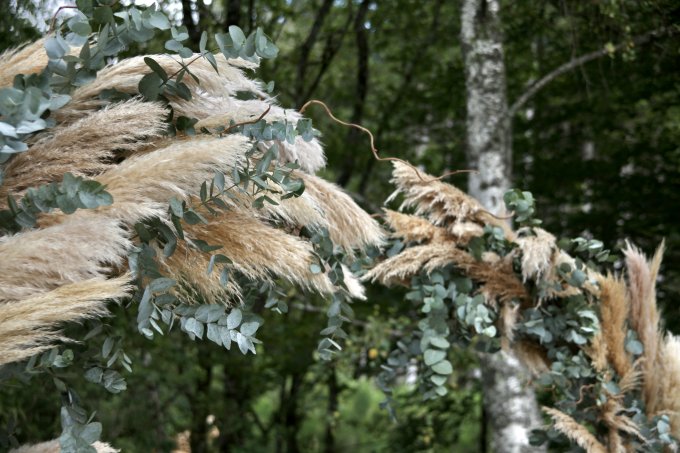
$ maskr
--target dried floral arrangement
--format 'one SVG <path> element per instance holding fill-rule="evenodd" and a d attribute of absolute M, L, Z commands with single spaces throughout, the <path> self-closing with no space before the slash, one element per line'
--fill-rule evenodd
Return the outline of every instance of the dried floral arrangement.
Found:
<path fill-rule="evenodd" d="M 279 107 L 262 85 L 245 74 L 258 65 L 243 58 L 196 59 L 189 67 L 165 54 L 125 59 L 98 71 L 95 78 L 72 91 L 69 103 L 50 113 L 51 127 L 23 138 L 27 148 L 4 163 L 0 199 L 0 366 L 28 360 L 28 373 L 73 362 L 73 351 L 54 349 L 55 343 L 70 344 L 59 329 L 66 323 L 107 316 L 107 303 L 124 300 L 138 303 L 138 331 L 150 338 L 177 325 L 192 338 L 205 338 L 229 349 L 233 343 L 244 353 L 254 352 L 261 317 L 249 311 L 244 292 L 254 290 L 276 308 L 281 282 L 330 297 L 338 313 L 328 319 L 334 328 L 323 338 L 318 351 L 328 356 L 336 350 L 335 336 L 342 334 L 340 313 L 353 298 L 363 298 L 363 288 L 348 266 L 360 259 L 361 250 L 382 244 L 385 235 L 379 224 L 338 187 L 313 174 L 325 165 L 323 150 L 310 123 L 297 112 Z M 0 56 L 0 88 L 9 88 L 16 73 L 33 78 L 48 63 L 44 39 Z M 111 344 L 85 376 L 116 394 L 126 386 L 116 367 L 130 368 L 130 361 L 121 346 Z M 161 74 L 184 73 L 184 80 L 155 101 L 137 95 L 152 66 Z M 73 443 L 92 444 L 102 427 L 70 414 L 78 430 L 71 430 Z M 28 109 L 33 99 L 29 91 L 24 100 Z M 75 401 L 70 409 L 84 415 Z"/>
<path fill-rule="evenodd" d="M 452 368 L 445 355 L 451 344 L 467 344 L 480 340 L 485 350 L 511 349 L 535 373 L 537 385 L 548 392 L 553 405 L 543 409 L 554 421 L 549 430 L 533 432 L 534 444 L 558 439 L 561 434 L 589 452 L 622 451 L 656 451 L 677 446 L 673 437 L 680 437 L 680 338 L 662 331 L 655 293 L 655 283 L 663 251 L 663 244 L 650 261 L 630 243 L 624 251 L 625 275 L 614 275 L 605 269 L 612 260 L 600 241 L 582 239 L 560 241 L 537 225 L 531 193 L 515 191 L 507 192 L 505 201 L 521 228 L 512 231 L 507 220 L 490 214 L 474 199 L 453 186 L 416 172 L 410 167 L 396 161 L 392 177 L 397 189 L 393 197 L 404 196 L 400 211 L 386 210 L 385 218 L 392 231 L 393 254 L 372 268 L 363 278 L 389 285 L 407 285 L 411 290 L 406 297 L 422 305 L 423 318 L 409 343 L 393 352 L 381 380 L 385 386 L 414 355 L 425 361 L 420 383 L 430 395 L 445 394 L 444 383 Z"/>

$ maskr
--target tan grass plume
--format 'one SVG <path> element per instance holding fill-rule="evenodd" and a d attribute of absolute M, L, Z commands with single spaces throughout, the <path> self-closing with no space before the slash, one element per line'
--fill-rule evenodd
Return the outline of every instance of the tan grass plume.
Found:
<path fill-rule="evenodd" d="M 66 323 L 104 316 L 108 313 L 105 302 L 109 299 L 119 299 L 129 295 L 130 276 L 126 274 L 115 279 L 94 278 L 63 285 L 53 290 L 18 301 L 0 303 L 0 365 L 25 359 L 52 347 L 52 343 L 59 340 L 66 340 L 56 329 Z"/>
<path fill-rule="evenodd" d="M 589 453 L 607 453 L 607 450 L 590 431 L 570 416 L 556 409 L 543 406 L 542 410 L 550 416 L 554 423 L 553 428 L 566 436 Z"/>

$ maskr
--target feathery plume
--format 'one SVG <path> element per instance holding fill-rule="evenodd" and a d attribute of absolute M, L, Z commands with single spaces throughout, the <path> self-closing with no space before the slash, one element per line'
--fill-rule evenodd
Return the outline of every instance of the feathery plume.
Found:
<path fill-rule="evenodd" d="M 92 176 L 100 173 L 115 164 L 114 157 L 118 152 L 134 152 L 149 144 L 151 140 L 159 138 L 165 127 L 164 118 L 168 113 L 161 104 L 132 100 L 117 104 L 91 114 L 68 126 L 54 129 L 39 135 L 40 139 L 29 147 L 28 151 L 19 153 L 5 165 L 4 170 L 6 181 L 0 189 L 0 204 L 5 203 L 6 194 L 20 195 L 26 188 L 59 181 L 67 171 L 79 176 Z"/>
<path fill-rule="evenodd" d="M 59 439 L 32 445 L 24 445 L 16 449 L 11 450 L 10 453 L 60 453 L 61 449 Z M 107 443 L 100 442 L 96 442 L 92 444 L 97 453 L 118 453 L 120 450 L 114 448 Z"/>
<path fill-rule="evenodd" d="M 47 66 L 48 60 L 44 47 L 45 39 L 43 38 L 22 47 L 8 50 L 0 54 L 0 88 L 8 87 L 13 85 L 13 80 L 17 74 L 23 74 L 27 75 L 39 73 Z"/>
<path fill-rule="evenodd" d="M 101 207 L 96 210 L 79 211 L 70 215 L 57 212 L 42 216 L 39 220 L 39 225 L 43 227 L 71 219 L 79 219 L 88 217 L 105 215 L 110 218 L 132 225 L 141 220 L 157 217 L 163 218 L 167 217 L 168 201 L 173 197 L 187 199 L 193 195 L 198 195 L 201 183 L 212 178 L 215 170 L 225 171 L 230 174 L 230 169 L 239 165 L 245 152 L 250 146 L 248 140 L 243 136 L 229 135 L 222 138 L 201 138 L 179 141 L 164 148 L 129 158 L 94 179 L 106 186 L 115 201 L 109 206 Z M 229 177 L 225 176 L 228 185 L 232 183 Z"/>
<path fill-rule="evenodd" d="M 186 225 L 185 232 L 188 238 L 203 240 L 211 244 L 218 244 L 223 247 L 217 252 L 225 255 L 233 261 L 233 269 L 251 280 L 269 280 L 273 277 L 284 279 L 303 288 L 324 293 L 331 293 L 334 289 L 327 276 L 322 273 L 314 274 L 309 270 L 313 260 L 312 247 L 310 243 L 288 234 L 281 230 L 267 225 L 254 218 L 249 212 L 234 207 L 224 215 L 207 224 Z M 169 259 L 170 266 L 183 270 L 182 256 L 176 252 Z M 209 256 L 202 254 L 204 265 L 199 269 L 207 269 Z M 219 273 L 215 279 L 215 284 L 219 286 Z"/>
<path fill-rule="evenodd" d="M 455 262 L 457 256 L 459 258 L 466 253 L 452 245 L 448 244 L 432 244 L 420 245 L 407 248 L 400 253 L 385 260 L 377 264 L 364 275 L 362 280 L 367 281 L 378 281 L 386 285 L 401 284 L 407 281 L 413 276 L 418 274 L 425 265 L 434 258 L 439 258 L 437 261 L 437 267 Z"/>
<path fill-rule="evenodd" d="M 443 228 L 434 225 L 425 219 L 415 216 L 405 214 L 395 211 L 385 209 L 385 214 L 387 223 L 394 231 L 391 236 L 402 238 L 405 242 L 414 242 L 419 243 L 424 242 L 435 243 L 452 241 L 454 237 L 450 232 Z"/>
<path fill-rule="evenodd" d="M 0 238 L 0 254 L 3 258 L 0 262 L 0 302 L 24 299 L 56 288 L 63 285 L 97 277 L 105 277 L 113 267 L 121 265 L 130 244 L 127 238 L 127 233 L 117 222 L 107 218 L 91 216 L 83 219 L 77 218 L 66 219 L 63 223 L 46 228 L 19 233 L 15 235 Z"/>
<path fill-rule="evenodd" d="M 629 243 L 624 251 L 629 283 L 630 305 L 630 324 L 637 334 L 644 347 L 643 356 L 645 360 L 643 364 L 643 394 L 648 415 L 655 414 L 663 397 L 659 392 L 659 385 L 660 369 L 663 365 L 657 356 L 661 341 L 661 337 L 659 333 L 660 316 L 656 304 L 655 284 L 664 249 L 664 243 L 662 242 L 651 262 L 647 262 L 646 258 L 641 251 Z"/>
<path fill-rule="evenodd" d="M 531 231 L 525 230 L 523 231 L 529 233 L 533 232 L 533 234 L 522 235 L 523 230 L 519 231 L 516 241 L 521 251 L 521 258 L 522 276 L 525 283 L 528 279 L 539 281 L 543 275 L 547 273 L 552 263 L 552 257 L 556 248 L 555 241 L 555 237 L 541 228 L 532 228 Z"/>
<path fill-rule="evenodd" d="M 609 398 L 602 407 L 601 416 L 606 425 L 609 427 L 610 431 L 621 431 L 637 438 L 643 442 L 647 441 L 640 431 L 636 423 L 626 415 L 621 413 L 625 408 L 620 403 L 617 398 Z"/>
<path fill-rule="evenodd" d="M 607 356 L 609 361 L 619 376 L 625 376 L 631 368 L 631 363 L 629 354 L 625 351 L 625 343 L 627 327 L 626 322 L 629 312 L 628 302 L 625 284 L 621 279 L 609 275 L 599 279 L 600 290 L 600 298 L 601 326 L 602 338 L 606 346 Z"/>
<path fill-rule="evenodd" d="M 487 224 L 502 228 L 507 237 L 512 237 L 513 233 L 505 221 L 498 219 L 487 212 L 479 202 L 454 186 L 441 182 L 426 174 L 418 175 L 414 169 L 400 162 L 393 162 L 394 168 L 392 182 L 397 186 L 397 190 L 390 199 L 398 193 L 403 193 L 405 198 L 399 209 L 414 207 L 416 215 L 422 215 L 429 219 L 434 225 L 451 228 L 457 223 L 474 220 L 482 225 Z"/>
<path fill-rule="evenodd" d="M 119 299 L 128 295 L 130 276 L 126 275 L 113 279 L 94 278 L 64 285 L 53 290 L 18 301 L 0 303 L 0 365 L 25 359 L 50 348 L 54 342 L 67 340 L 55 330 L 62 324 L 107 315 L 105 301 L 109 299 Z"/>
<path fill-rule="evenodd" d="M 594 369 L 600 373 L 605 373 L 608 366 L 608 353 L 607 343 L 601 330 L 594 335 L 585 351 L 591 359 Z"/>
<path fill-rule="evenodd" d="M 680 337 L 668 333 L 660 347 L 659 360 L 659 368 L 655 377 L 659 394 L 661 397 L 657 404 L 656 411 L 660 414 L 665 413 L 669 415 L 672 435 L 676 438 L 680 438 Z"/>
<path fill-rule="evenodd" d="M 347 253 L 351 253 L 355 249 L 365 248 L 372 245 L 379 246 L 383 244 L 385 239 L 385 233 L 378 223 L 364 211 L 345 193 L 338 186 L 313 175 L 299 174 L 305 184 L 305 190 L 314 201 L 326 218 L 330 237 L 333 242 L 343 248 Z"/>
<path fill-rule="evenodd" d="M 262 89 L 262 85 L 245 76 L 242 68 L 253 69 L 258 65 L 239 59 L 226 59 L 221 55 L 216 57 L 219 73 L 215 71 L 205 59 L 199 58 L 192 62 L 191 71 L 201 82 L 200 86 L 191 77 L 183 80 L 192 92 L 192 99 L 186 100 L 173 95 L 168 98 L 177 116 L 181 115 L 200 119 L 197 128 L 204 127 L 211 128 L 219 126 L 228 127 L 232 122 L 239 123 L 254 120 L 268 110 L 266 120 L 271 121 L 289 121 L 294 127 L 302 117 L 296 110 L 280 108 Z M 133 95 L 137 94 L 138 84 L 142 77 L 151 71 L 144 61 L 144 56 L 124 60 L 99 72 L 96 80 L 92 83 L 79 88 L 73 93 L 72 100 L 68 105 L 53 114 L 58 122 L 71 122 L 103 107 L 108 101 L 97 97 L 102 90 L 111 89 Z M 314 172 L 325 166 L 325 159 L 322 147 L 317 139 L 306 141 L 298 136 L 292 144 L 286 142 L 280 143 L 280 154 L 279 159 L 282 163 L 298 162 L 304 171 Z M 182 68 L 177 62 L 167 55 L 150 55 L 169 75 Z M 259 99 L 239 100 L 234 96 L 239 92 L 249 92 Z M 266 147 L 274 142 L 264 142 Z"/>
<path fill-rule="evenodd" d="M 543 406 L 542 410 L 548 414 L 553 419 L 554 423 L 553 428 L 567 437 L 581 447 L 585 449 L 587 453 L 607 453 L 606 449 L 586 427 L 580 424 L 570 416 L 556 409 Z"/>

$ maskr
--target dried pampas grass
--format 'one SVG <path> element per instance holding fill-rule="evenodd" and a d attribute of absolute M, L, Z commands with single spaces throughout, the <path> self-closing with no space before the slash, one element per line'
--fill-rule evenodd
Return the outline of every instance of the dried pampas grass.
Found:
<path fill-rule="evenodd" d="M 543 406 L 543 411 L 551 417 L 554 423 L 552 427 L 559 432 L 563 434 L 582 448 L 588 453 L 608 453 L 605 447 L 587 428 L 580 424 L 570 416 L 556 409 Z"/>
<path fill-rule="evenodd" d="M 424 216 L 435 225 L 453 229 L 458 223 L 474 221 L 482 225 L 487 224 L 502 228 L 509 239 L 513 234 L 506 222 L 493 216 L 483 208 L 479 202 L 454 186 L 444 183 L 428 175 L 416 172 L 415 169 L 400 162 L 393 162 L 394 166 L 392 182 L 398 187 L 390 199 L 401 193 L 405 196 L 400 209 L 415 208 L 415 214 Z"/>
<path fill-rule="evenodd" d="M 425 219 L 415 216 L 405 214 L 395 211 L 389 210 L 385 210 L 385 216 L 387 224 L 393 229 L 393 236 L 401 238 L 406 242 L 423 243 L 421 242 L 437 243 L 451 241 L 455 236 L 445 229 L 434 225 Z"/>
<path fill-rule="evenodd" d="M 386 210 L 386 221 L 393 231 L 392 236 L 406 242 L 406 249 L 378 264 L 363 277 L 387 284 L 408 284 L 411 277 L 451 265 L 475 282 L 486 303 L 498 311 L 497 326 L 501 334 L 501 347 L 514 350 L 518 358 L 537 375 L 550 370 L 554 360 L 540 342 L 526 336 L 515 338 L 514 329 L 521 315 L 520 309 L 551 303 L 564 308 L 565 299 L 576 295 L 583 303 L 598 304 L 600 331 L 595 333 L 588 344 L 581 345 L 598 377 L 596 382 L 615 382 L 619 390 L 611 394 L 605 387 L 598 404 L 587 408 L 598 412 L 598 420 L 608 431 L 596 435 L 571 416 L 553 408 L 543 408 L 553 421 L 553 427 L 589 452 L 630 451 L 629 442 L 647 442 L 638 424 L 631 419 L 623 404 L 629 396 L 643 400 L 648 418 L 664 414 L 670 415 L 672 434 L 680 436 L 680 339 L 671 335 L 662 340 L 659 313 L 656 305 L 655 282 L 660 267 L 663 243 L 649 263 L 639 250 L 628 244 L 625 252 L 629 285 L 620 277 L 604 275 L 577 263 L 577 259 L 559 248 L 553 235 L 539 228 L 524 228 L 515 233 L 501 220 L 484 211 L 478 202 L 454 187 L 416 171 L 404 163 L 395 163 L 392 181 L 398 186 L 393 198 L 402 193 L 405 199 L 399 209 L 414 209 L 415 216 Z M 483 235 L 483 226 L 502 227 L 505 236 L 513 245 L 504 257 L 487 250 L 477 260 L 469 253 L 469 238 Z M 635 331 L 644 347 L 643 355 L 634 362 L 625 347 L 629 327 Z M 568 269 L 581 269 L 586 274 L 582 284 L 571 284 L 563 273 Z M 584 384 L 580 391 L 591 388 L 597 384 Z M 577 404 L 585 401 L 583 393 Z M 598 438 L 601 434 L 607 445 Z"/>
<path fill-rule="evenodd" d="M 674 437 L 680 439 L 680 337 L 671 334 L 667 334 L 660 348 L 658 359 L 659 367 L 662 371 L 655 377 L 656 381 L 656 387 L 661 397 L 656 403 L 656 409 L 658 414 L 666 414 L 670 416 L 671 432 Z"/>
<path fill-rule="evenodd" d="M 233 187 L 232 169 L 243 169 L 245 154 L 255 143 L 241 134 L 183 136 L 171 137 L 164 135 L 169 108 L 159 103 L 142 102 L 138 97 L 114 105 L 99 94 L 107 88 L 135 96 L 142 77 L 152 71 L 141 57 L 123 60 L 100 71 L 92 83 L 76 88 L 68 105 L 50 114 L 56 125 L 29 138 L 29 149 L 2 165 L 6 180 L 0 189 L 1 209 L 8 194 L 19 197 L 30 187 L 60 181 L 66 171 L 101 182 L 113 197 L 113 205 L 80 210 L 68 216 L 58 211 L 38 214 L 37 229 L 0 238 L 0 306 L 7 317 L 30 301 L 36 316 L 31 328 L 34 334 L 22 332 L 0 315 L 0 330 L 17 338 L 2 351 L 8 361 L 23 358 L 62 338 L 52 330 L 61 323 L 104 314 L 105 299 L 122 297 L 122 291 L 93 291 L 91 301 L 72 300 L 81 309 L 80 318 L 74 318 L 61 292 L 94 282 L 108 282 L 119 287 L 127 254 L 135 239 L 134 223 L 156 218 L 173 229 L 167 207 L 171 196 L 187 201 L 209 219 L 209 223 L 185 227 L 188 243 L 180 241 L 175 254 L 163 262 L 168 275 L 178 280 L 175 290 L 183 301 L 239 303 L 242 294 L 234 280 L 222 287 L 218 272 L 206 273 L 210 256 L 190 246 L 193 239 L 223 246 L 220 252 L 232 259 L 231 270 L 253 280 L 285 280 L 308 290 L 326 294 L 337 291 L 325 273 L 313 274 L 309 267 L 315 260 L 311 243 L 298 235 L 301 228 L 327 228 L 333 241 L 352 258 L 358 249 L 384 243 L 384 231 L 338 187 L 310 174 L 326 164 L 319 140 L 304 141 L 298 136 L 293 143 L 280 143 L 279 163 L 299 162 L 301 169 L 293 176 L 303 178 L 308 190 L 299 198 L 284 200 L 271 193 L 279 205 L 253 209 L 249 194 L 233 191 L 233 196 L 223 198 L 229 208 L 215 216 L 196 206 L 201 184 L 212 179 L 217 170 L 225 175 L 225 187 Z M 200 84 L 189 77 L 184 79 L 192 94 L 190 101 L 170 96 L 169 103 L 175 114 L 199 118 L 198 125 L 210 128 L 251 121 L 266 112 L 265 121 L 285 121 L 295 126 L 302 117 L 298 112 L 281 108 L 264 91 L 260 82 L 248 78 L 244 71 L 256 68 L 257 64 L 217 56 L 218 74 L 203 57 L 192 62 L 191 71 L 200 79 Z M 0 85 L 10 83 L 17 72 L 30 73 L 42 70 L 47 61 L 42 41 L 0 56 Z M 182 67 L 168 55 L 152 56 L 169 75 L 177 72 Z M 362 286 L 346 267 L 345 284 L 354 297 L 364 298 Z M 50 308 L 56 303 L 65 303 L 63 312 Z M 253 99 L 239 99 L 241 92 L 251 92 Z M 259 152 L 274 142 L 259 143 Z M 50 318 L 39 318 L 43 309 Z"/>
<path fill-rule="evenodd" d="M 331 240 L 350 254 L 355 249 L 361 249 L 371 246 L 381 246 L 385 240 L 385 232 L 371 216 L 363 210 L 343 191 L 338 186 L 313 175 L 305 174 L 299 174 L 305 184 L 305 191 L 315 202 L 324 216 Z"/>
<path fill-rule="evenodd" d="M 195 129 L 206 128 L 227 127 L 234 123 L 241 123 L 255 120 L 267 111 L 266 121 L 289 121 L 294 127 L 302 117 L 298 111 L 280 108 L 264 91 L 260 83 L 249 78 L 244 74 L 243 69 L 255 69 L 257 64 L 238 59 L 226 59 L 220 55 L 216 57 L 219 73 L 203 58 L 196 59 L 191 65 L 191 71 L 202 83 L 196 83 L 192 78 L 186 77 L 184 81 L 192 92 L 192 98 L 187 100 L 174 96 L 168 96 L 176 116 L 185 116 L 199 119 Z M 142 77 L 151 71 L 144 61 L 144 56 L 124 60 L 101 71 L 94 82 L 79 88 L 73 93 L 72 101 L 54 114 L 58 122 L 67 124 L 103 107 L 108 102 L 98 96 L 101 91 L 109 89 L 132 95 L 137 94 L 138 84 Z M 306 141 L 297 135 L 293 144 L 286 142 L 279 142 L 280 148 L 279 160 L 283 163 L 298 162 L 304 171 L 315 172 L 325 166 L 325 157 L 321 145 L 317 139 Z M 180 65 L 168 55 L 149 55 L 170 75 L 181 69 Z M 238 92 L 249 92 L 257 99 L 243 100 L 235 98 Z M 267 147 L 274 142 L 264 142 Z"/>
<path fill-rule="evenodd" d="M 553 255 L 556 249 L 555 237 L 541 228 L 532 228 L 531 231 L 526 230 L 520 230 L 516 241 L 521 251 L 522 275 L 524 282 L 531 280 L 539 281 L 543 275 L 548 273 L 553 264 Z M 527 234 L 522 235 L 523 231 Z"/>
<path fill-rule="evenodd" d="M 663 372 L 663 364 L 659 359 L 658 354 L 662 339 L 659 332 L 660 324 L 660 316 L 656 304 L 655 284 L 661 262 L 664 246 L 663 242 L 659 247 L 651 262 L 647 262 L 646 258 L 642 252 L 628 242 L 624 253 L 626 260 L 630 300 L 630 325 L 637 333 L 640 340 L 644 347 L 643 357 L 645 360 L 643 364 L 643 394 L 648 415 L 655 414 L 664 396 L 659 393 L 660 376 Z"/>
<path fill-rule="evenodd" d="M 61 453 L 60 440 L 56 439 L 51 441 L 32 445 L 24 445 L 16 449 L 11 450 L 10 453 Z M 120 450 L 114 448 L 107 443 L 100 442 L 96 442 L 92 444 L 97 453 L 118 453 Z"/>
<path fill-rule="evenodd" d="M 324 273 L 314 274 L 309 270 L 313 260 L 312 247 L 309 242 L 288 234 L 281 230 L 267 225 L 255 219 L 247 212 L 235 208 L 207 225 L 203 224 L 190 225 L 186 227 L 185 232 L 189 238 L 203 240 L 212 244 L 218 244 L 222 246 L 219 252 L 232 259 L 235 270 L 251 280 L 269 280 L 273 277 L 284 279 L 303 288 L 324 293 L 331 293 L 334 289 Z M 242 234 L 245 230 L 249 234 Z"/>
<path fill-rule="evenodd" d="M 47 66 L 48 58 L 44 48 L 45 39 L 43 38 L 22 47 L 8 50 L 0 54 L 0 88 L 12 87 L 14 79 L 17 74 L 23 74 L 27 75 L 39 73 Z"/>
<path fill-rule="evenodd" d="M 427 244 L 425 245 L 419 245 L 407 248 L 400 253 L 385 260 L 377 264 L 364 275 L 363 280 L 368 281 L 378 281 L 385 285 L 404 284 L 412 277 L 419 274 L 424 267 L 432 260 L 436 260 L 436 267 L 442 267 L 453 262 L 464 253 L 455 247 L 448 244 Z"/>
<path fill-rule="evenodd" d="M 600 289 L 600 303 L 602 337 L 608 360 L 612 365 L 615 371 L 621 376 L 625 376 L 632 367 L 630 356 L 625 349 L 625 344 L 629 307 L 625 284 L 621 279 L 610 276 L 601 277 L 599 281 Z"/>
<path fill-rule="evenodd" d="M 119 153 L 137 151 L 160 137 L 166 126 L 164 121 L 167 111 L 162 105 L 155 103 L 146 103 L 139 100 L 133 100 L 117 104 L 91 114 L 68 126 L 52 130 L 39 134 L 39 138 L 26 152 L 17 154 L 3 167 L 6 181 L 0 188 L 0 206 L 6 203 L 6 194 L 21 196 L 25 189 L 52 182 L 59 182 L 67 171 L 78 176 L 91 177 L 98 174 L 116 164 L 114 157 Z"/>
<path fill-rule="evenodd" d="M 0 254 L 3 258 L 0 262 L 0 302 L 19 301 L 52 290 L 61 286 L 95 278 L 104 278 L 115 268 L 122 264 L 130 244 L 127 231 L 117 222 L 105 217 L 90 217 L 85 219 L 75 218 L 66 219 L 63 223 L 47 228 L 24 232 L 11 236 L 0 238 Z"/>
<path fill-rule="evenodd" d="M 17 301 L 0 303 L 0 361 L 0 365 L 26 359 L 51 347 L 53 342 L 67 340 L 56 331 L 63 322 L 72 322 L 107 315 L 106 300 L 123 298 L 129 294 L 131 277 L 127 274 L 114 279 L 94 278 L 63 285 L 55 289 Z"/>

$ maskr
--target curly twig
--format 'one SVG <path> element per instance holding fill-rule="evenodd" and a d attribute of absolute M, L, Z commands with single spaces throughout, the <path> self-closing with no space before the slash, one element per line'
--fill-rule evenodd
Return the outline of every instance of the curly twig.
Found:
<path fill-rule="evenodd" d="M 264 118 L 270 111 L 271 109 L 271 105 L 268 105 L 267 109 L 258 117 L 255 119 L 241 122 L 231 125 L 223 131 L 221 133 L 225 133 L 229 131 L 234 128 L 241 126 L 250 124 L 254 124 L 258 122 Z"/>
<path fill-rule="evenodd" d="M 394 157 L 381 157 L 375 145 L 375 140 L 372 132 L 368 129 L 360 125 L 343 121 L 334 116 L 334 115 L 330 109 L 324 102 L 317 100 L 310 100 L 301 107 L 299 111 L 302 115 L 309 106 L 314 104 L 322 106 L 330 118 L 334 121 L 342 125 L 360 130 L 369 136 L 371 152 L 377 161 L 390 161 L 399 162 L 411 168 L 417 175 L 419 179 L 427 183 L 437 181 L 449 176 L 461 173 L 476 172 L 478 170 L 459 170 L 448 172 L 440 176 L 426 180 L 418 169 L 408 162 L 402 159 Z"/>
<path fill-rule="evenodd" d="M 59 7 L 53 16 L 51 20 L 49 31 L 50 34 L 54 31 L 57 17 L 62 10 L 67 9 L 75 9 L 79 8 L 75 5 L 65 5 Z"/>

